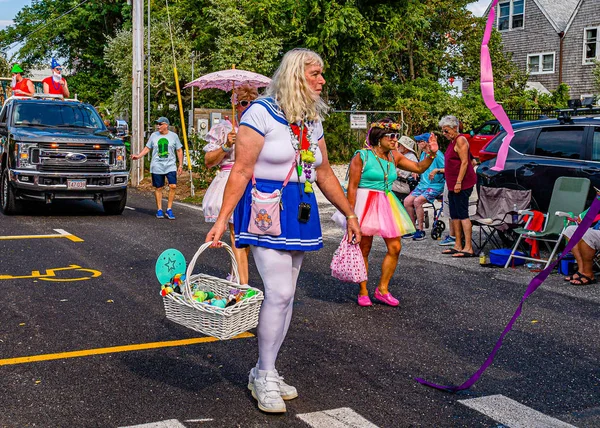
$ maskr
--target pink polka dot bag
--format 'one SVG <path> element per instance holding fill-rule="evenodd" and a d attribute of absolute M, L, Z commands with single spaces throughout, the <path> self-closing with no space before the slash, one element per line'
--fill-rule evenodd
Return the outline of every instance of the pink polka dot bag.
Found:
<path fill-rule="evenodd" d="M 333 256 L 330 267 L 332 276 L 340 281 L 354 283 L 359 283 L 367 280 L 368 277 L 362 253 L 358 244 L 353 244 L 348 242 L 347 235 L 345 235 Z"/>

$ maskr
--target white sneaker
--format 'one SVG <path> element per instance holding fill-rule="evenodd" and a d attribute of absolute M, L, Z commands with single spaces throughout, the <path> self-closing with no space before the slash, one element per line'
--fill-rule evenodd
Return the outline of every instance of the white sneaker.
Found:
<path fill-rule="evenodd" d="M 283 377 L 278 374 L 277 370 L 273 370 L 277 375 L 279 379 L 280 393 L 282 400 L 291 400 L 298 397 L 298 393 L 296 388 L 284 382 Z M 255 367 L 250 370 L 249 378 L 248 389 L 253 390 L 253 383 L 258 369 L 259 368 Z"/>
<path fill-rule="evenodd" d="M 279 377 L 276 371 L 258 371 L 258 376 L 254 378 L 251 389 L 253 397 L 257 400 L 259 409 L 268 413 L 282 413 L 286 412 L 286 407 L 284 402 L 280 395 L 280 384 Z"/>

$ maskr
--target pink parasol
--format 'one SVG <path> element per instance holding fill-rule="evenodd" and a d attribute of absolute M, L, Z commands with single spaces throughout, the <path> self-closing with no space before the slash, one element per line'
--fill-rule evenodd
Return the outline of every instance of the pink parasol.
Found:
<path fill-rule="evenodd" d="M 270 83 L 271 79 L 263 75 L 256 73 L 244 70 L 234 68 L 215 72 L 204 75 L 185 85 L 184 88 L 188 88 L 193 86 L 198 88 L 201 90 L 211 88 L 220 89 L 224 91 L 231 91 L 235 88 L 245 84 L 256 88 L 265 87 Z"/>
<path fill-rule="evenodd" d="M 232 69 L 228 69 L 211 73 L 204 75 L 185 85 L 184 88 L 195 87 L 199 88 L 200 90 L 212 88 L 219 89 L 227 92 L 232 91 L 236 88 L 245 84 L 255 88 L 266 87 L 271 81 L 271 79 L 263 75 L 245 70 L 237 69 L 233 65 Z M 235 126 L 235 107 L 232 99 L 232 106 L 233 118 L 232 122 Z"/>

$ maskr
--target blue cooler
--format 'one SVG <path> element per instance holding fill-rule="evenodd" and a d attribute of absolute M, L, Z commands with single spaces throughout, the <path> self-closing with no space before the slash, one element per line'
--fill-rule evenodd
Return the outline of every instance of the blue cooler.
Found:
<path fill-rule="evenodd" d="M 495 249 L 490 251 L 490 263 L 499 266 L 504 266 L 506 263 L 513 249 L 502 248 L 504 249 Z M 522 259 L 512 258 L 510 266 L 519 266 L 525 264 L 526 260 Z M 521 252 L 516 251 L 514 255 L 521 256 L 525 256 L 525 254 Z"/>
<path fill-rule="evenodd" d="M 574 256 L 570 253 L 566 255 L 565 255 L 561 261 L 560 262 L 558 268 L 558 272 L 562 275 L 573 275 L 576 271 L 575 266 L 576 268 L 576 264 Z"/>

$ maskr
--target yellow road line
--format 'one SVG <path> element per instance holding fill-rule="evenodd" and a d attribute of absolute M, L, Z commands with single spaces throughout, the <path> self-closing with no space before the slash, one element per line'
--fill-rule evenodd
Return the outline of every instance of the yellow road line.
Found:
<path fill-rule="evenodd" d="M 53 229 L 58 232 L 58 234 L 36 235 L 24 235 L 4 236 L 0 236 L 0 240 L 9 240 L 30 239 L 41 239 L 62 238 L 66 238 L 74 242 L 84 242 L 84 240 L 61 229 Z"/>
<path fill-rule="evenodd" d="M 161 342 L 157 342 L 119 346 L 67 352 L 51 354 L 46 354 L 5 359 L 0 360 L 0 366 L 11 365 L 63 359 L 72 358 L 84 357 L 96 355 L 135 351 L 171 347 L 186 346 L 195 344 L 219 341 L 219 339 L 212 337 L 202 337 L 198 338 L 171 341 Z M 237 339 L 254 337 L 253 334 L 246 332 L 232 338 Z"/>

